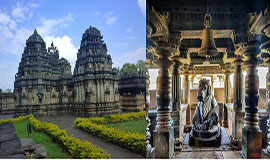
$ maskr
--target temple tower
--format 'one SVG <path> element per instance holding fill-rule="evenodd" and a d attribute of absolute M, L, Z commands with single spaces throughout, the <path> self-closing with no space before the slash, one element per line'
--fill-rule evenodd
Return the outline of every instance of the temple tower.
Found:
<path fill-rule="evenodd" d="M 76 63 L 73 76 L 74 108 L 76 116 L 90 116 L 93 114 L 104 114 L 116 112 L 120 111 L 119 105 L 119 101 L 118 82 L 119 79 L 115 71 L 112 70 L 112 61 L 111 56 L 107 54 L 107 48 L 105 44 L 101 35 L 100 31 L 94 27 L 89 27 L 85 32 L 82 37 L 80 48 L 78 51 Z"/>
<path fill-rule="evenodd" d="M 61 107 L 62 98 L 61 95 L 63 91 L 62 80 L 63 75 L 65 75 L 66 84 L 70 84 L 71 80 L 71 74 L 70 69 L 63 74 L 61 72 L 60 68 L 63 68 L 63 66 L 70 67 L 70 64 L 64 65 L 59 60 L 59 53 L 56 47 L 52 43 L 48 50 L 46 49 L 46 45 L 44 41 L 40 35 L 35 30 L 33 34 L 28 38 L 26 42 L 26 46 L 22 55 L 21 61 L 18 68 L 18 72 L 15 76 L 14 88 L 15 100 L 15 114 L 18 115 L 34 114 L 35 115 L 53 115 L 58 114 L 59 110 Z M 71 89 L 66 89 L 68 90 L 72 93 Z M 65 94 L 68 96 L 68 93 Z"/>

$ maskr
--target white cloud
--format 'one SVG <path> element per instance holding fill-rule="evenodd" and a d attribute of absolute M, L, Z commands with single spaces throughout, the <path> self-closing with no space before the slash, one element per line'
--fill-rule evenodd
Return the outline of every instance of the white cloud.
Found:
<path fill-rule="evenodd" d="M 0 34 L 1 32 L 0 41 L 0 53 L 3 54 L 11 53 L 16 54 L 20 54 L 23 52 L 23 48 L 25 44 L 25 41 L 32 32 L 32 31 L 29 30 L 24 28 L 16 28 L 16 30 L 13 30 L 7 26 L 0 26 Z"/>
<path fill-rule="evenodd" d="M 28 8 L 24 7 L 23 7 L 19 4 L 17 3 L 16 7 L 12 10 L 12 16 L 18 21 L 23 21 L 25 18 L 25 12 L 29 11 L 28 10 Z"/>
<path fill-rule="evenodd" d="M 28 3 L 29 7 L 34 8 L 40 7 L 39 6 L 39 4 L 33 3 Z"/>
<path fill-rule="evenodd" d="M 132 40 L 136 38 L 133 36 L 127 36 L 123 38 L 125 39 L 123 40 Z"/>
<path fill-rule="evenodd" d="M 128 42 L 119 42 L 117 43 L 112 46 L 120 47 L 122 49 L 127 49 L 127 48 L 129 44 Z"/>
<path fill-rule="evenodd" d="M 118 17 L 114 15 L 113 11 L 109 11 L 111 12 L 107 12 L 104 16 L 106 20 L 107 25 L 108 24 L 112 24 L 117 21 Z"/>
<path fill-rule="evenodd" d="M 144 14 L 146 14 L 146 0 L 139 0 L 137 1 L 139 6 L 143 13 Z"/>
<path fill-rule="evenodd" d="M 41 24 L 42 23 L 38 28 L 37 26 L 38 33 L 39 33 L 44 36 L 45 35 L 49 35 L 56 31 L 60 28 L 66 28 L 73 19 L 73 18 L 72 14 L 69 14 L 63 18 L 58 19 L 54 18 L 56 19 L 47 19 L 43 17 L 41 20 Z"/>
<path fill-rule="evenodd" d="M 77 51 L 78 51 L 76 47 L 72 44 L 72 39 L 66 35 L 62 37 L 46 36 L 44 38 L 45 43 L 46 41 L 46 45 L 48 48 L 51 44 L 53 42 L 55 46 L 56 46 L 59 51 L 59 58 L 63 57 L 69 61 L 72 67 L 72 71 L 74 67 L 77 57 Z"/>
<path fill-rule="evenodd" d="M 113 62 L 113 66 L 120 67 L 124 66 L 123 65 L 123 64 L 128 63 L 134 63 L 136 64 L 138 60 L 145 60 L 145 47 L 141 47 L 143 46 L 140 47 L 136 49 L 135 50 L 120 54 L 111 53 Z"/>
<path fill-rule="evenodd" d="M 13 89 L 14 83 L 14 79 L 16 71 L 17 73 L 17 68 L 19 64 L 19 61 L 15 60 L 11 62 L 12 61 L 1 60 L 0 58 L 0 72 L 1 70 L 0 79 L 0 89 L 4 90 L 9 89 Z M 13 67 L 10 66 L 15 66 Z"/>
<path fill-rule="evenodd" d="M 109 17 L 106 22 L 107 24 L 111 24 L 115 22 L 117 19 L 117 17 L 115 16 L 111 17 Z"/>
<path fill-rule="evenodd" d="M 127 30 L 126 28 L 126 33 L 129 33 L 133 31 L 131 30 L 133 29 L 129 28 Z"/>
<path fill-rule="evenodd" d="M 95 15 L 99 16 L 101 14 L 98 10 L 97 12 L 96 10 Z"/>
<path fill-rule="evenodd" d="M 8 25 L 6 24 L 10 23 L 11 20 L 9 16 L 5 14 L 1 13 L 0 14 L 0 24 L 4 25 Z"/>
<path fill-rule="evenodd" d="M 38 7 L 39 5 L 35 3 L 28 3 L 23 5 L 19 3 L 17 3 L 15 8 L 13 8 L 11 14 L 16 21 L 21 22 L 25 20 L 25 19 L 33 16 L 33 9 Z"/>

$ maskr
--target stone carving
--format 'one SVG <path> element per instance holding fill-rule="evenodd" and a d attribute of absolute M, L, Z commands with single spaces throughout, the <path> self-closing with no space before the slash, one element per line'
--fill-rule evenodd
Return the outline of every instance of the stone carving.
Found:
<path fill-rule="evenodd" d="M 212 95 L 210 81 L 206 79 L 202 79 L 199 84 L 199 89 L 197 97 L 198 101 L 198 102 L 193 118 L 193 126 L 192 130 L 190 134 L 190 142 L 189 140 L 190 145 L 203 146 L 220 145 L 221 141 L 221 131 L 219 123 L 218 110 L 218 105 L 214 96 Z"/>
<path fill-rule="evenodd" d="M 62 58 L 59 59 L 59 52 L 53 43 L 46 50 L 46 45 L 43 39 L 36 31 L 27 39 L 21 61 L 19 65 L 18 72 L 15 77 L 14 88 L 14 93 L 16 97 L 15 104 L 15 114 L 19 116 L 29 114 L 33 114 L 38 116 L 43 115 L 72 114 L 78 116 L 87 117 L 91 115 L 104 114 L 119 112 L 119 101 L 118 82 L 119 78 L 116 72 L 112 68 L 112 60 L 111 56 L 107 54 L 107 47 L 99 30 L 90 26 L 83 35 L 80 47 L 77 54 L 77 59 L 73 74 L 72 75 L 70 63 L 66 59 Z M 89 94 L 84 93 L 89 92 Z"/>

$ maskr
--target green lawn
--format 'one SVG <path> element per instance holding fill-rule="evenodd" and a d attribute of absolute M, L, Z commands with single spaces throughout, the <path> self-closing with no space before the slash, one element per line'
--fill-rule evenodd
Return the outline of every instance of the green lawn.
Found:
<path fill-rule="evenodd" d="M 64 151 L 62 147 L 52 141 L 51 137 L 50 137 L 44 133 L 36 132 L 32 129 L 32 133 L 30 136 L 36 144 L 42 143 L 44 145 L 48 155 L 47 156 L 48 159 L 56 158 L 59 159 L 71 158 L 71 156 L 65 151 Z M 30 121 L 26 120 L 23 120 L 25 121 L 22 121 L 14 123 L 15 128 L 19 138 L 28 138 L 27 130 L 26 127 L 28 122 Z"/>
<path fill-rule="evenodd" d="M 145 134 L 146 132 L 146 120 L 144 119 L 142 120 L 133 121 L 118 123 L 112 124 L 108 124 L 105 126 L 115 128 L 120 130 L 134 133 L 138 133 Z"/>

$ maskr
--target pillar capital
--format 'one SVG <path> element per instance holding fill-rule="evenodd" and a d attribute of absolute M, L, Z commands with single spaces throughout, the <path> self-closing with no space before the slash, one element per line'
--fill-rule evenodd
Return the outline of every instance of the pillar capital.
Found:
<path fill-rule="evenodd" d="M 260 34 L 262 33 L 269 37 L 270 37 L 270 6 L 268 5 L 264 11 L 261 11 L 261 12 L 253 24 L 250 29 L 251 32 L 256 34 Z"/>
<path fill-rule="evenodd" d="M 264 40 L 260 46 L 261 51 L 260 58 L 264 61 L 264 65 L 267 67 L 270 67 L 270 38 L 266 38 L 265 36 Z"/>

